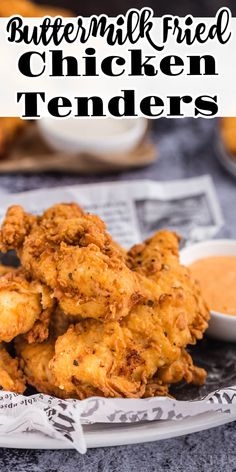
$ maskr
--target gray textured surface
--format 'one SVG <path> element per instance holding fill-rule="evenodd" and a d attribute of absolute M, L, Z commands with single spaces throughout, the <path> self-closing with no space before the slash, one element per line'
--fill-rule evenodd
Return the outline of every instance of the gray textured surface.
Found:
<path fill-rule="evenodd" d="M 0 471 L 9 472 L 33 472 L 40 471 L 54 472 L 58 471 L 65 472 L 114 472 L 149 472 L 153 471 L 190 472 L 214 471 L 236 472 L 236 452 L 235 448 L 236 436 L 235 422 L 212 430 L 150 444 L 91 450 L 84 456 L 79 456 L 75 451 L 34 451 L 2 450 L 0 454 Z M 210 173 L 215 181 L 225 220 L 225 225 L 218 236 L 236 237 L 236 220 L 235 216 L 236 198 L 236 179 L 227 174 L 218 163 L 216 155 L 217 151 L 216 128 L 216 121 L 188 120 L 160 120 L 155 123 L 154 136 L 157 146 L 159 158 L 155 164 L 148 168 L 117 175 L 108 175 L 98 178 L 94 176 L 87 177 L 46 175 L 28 176 L 0 176 L 0 189 L 4 188 L 14 192 L 41 187 L 50 187 L 63 184 L 73 184 L 82 182 L 123 179 L 152 178 L 158 180 L 165 180 L 188 177 Z"/>

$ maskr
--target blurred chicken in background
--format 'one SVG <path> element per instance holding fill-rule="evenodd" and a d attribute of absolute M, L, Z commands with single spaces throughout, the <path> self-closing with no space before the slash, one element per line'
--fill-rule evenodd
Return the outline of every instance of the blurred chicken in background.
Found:
<path fill-rule="evenodd" d="M 226 149 L 231 155 L 236 156 L 236 117 L 232 117 L 226 118 L 226 117 L 221 119 L 221 133 L 223 140 Z"/>

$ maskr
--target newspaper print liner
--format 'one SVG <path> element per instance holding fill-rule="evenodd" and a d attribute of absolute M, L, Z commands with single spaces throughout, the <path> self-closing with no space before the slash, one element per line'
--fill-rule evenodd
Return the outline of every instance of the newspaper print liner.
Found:
<path fill-rule="evenodd" d="M 211 411 L 231 414 L 236 413 L 236 385 L 223 390 L 218 390 L 200 400 L 186 401 L 181 401 L 170 398 L 163 397 L 144 399 L 117 399 L 94 397 L 81 401 L 77 400 L 61 400 L 42 394 L 38 394 L 28 397 L 7 392 L 3 393 L 0 398 L 0 435 L 9 435 L 26 432 L 37 431 L 51 437 L 63 440 L 70 443 L 71 447 L 83 454 L 87 449 L 82 425 L 97 423 L 133 423 L 146 421 L 169 420 L 180 420 Z"/>
<path fill-rule="evenodd" d="M 128 248 L 152 235 L 156 231 L 164 227 L 179 233 L 183 239 L 183 243 L 200 241 L 214 237 L 223 225 L 223 218 L 214 185 L 211 177 L 206 175 L 200 177 L 171 181 L 160 182 L 148 180 L 113 182 L 104 182 L 96 184 L 86 184 L 67 187 L 58 187 L 51 189 L 42 189 L 14 194 L 1 194 L 0 220 L 2 219 L 8 207 L 14 204 L 22 205 L 26 210 L 35 214 L 39 214 L 51 205 L 62 202 L 78 202 L 85 210 L 98 215 L 104 220 L 110 233 L 117 242 L 126 248 Z"/>

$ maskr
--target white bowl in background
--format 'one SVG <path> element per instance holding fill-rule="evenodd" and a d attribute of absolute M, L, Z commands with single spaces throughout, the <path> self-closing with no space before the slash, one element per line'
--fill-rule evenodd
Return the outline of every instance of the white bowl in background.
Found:
<path fill-rule="evenodd" d="M 147 129 L 148 120 L 144 118 L 130 119 L 120 119 L 104 118 L 98 119 L 94 118 L 80 119 L 72 118 L 64 119 L 42 118 L 38 123 L 38 127 L 41 135 L 50 148 L 57 152 L 74 153 L 72 154 L 86 153 L 99 156 L 103 155 L 106 156 L 110 154 L 113 156 L 132 151 L 139 143 L 142 139 Z"/>
<path fill-rule="evenodd" d="M 211 256 L 236 256 L 236 240 L 231 240 L 223 239 L 221 240 L 211 240 L 198 243 L 188 246 L 181 251 L 180 256 L 181 263 L 187 266 L 196 261 Z M 236 342 L 236 316 L 225 314 L 211 310 L 211 317 L 207 334 L 210 336 L 220 340 L 232 342 Z"/>

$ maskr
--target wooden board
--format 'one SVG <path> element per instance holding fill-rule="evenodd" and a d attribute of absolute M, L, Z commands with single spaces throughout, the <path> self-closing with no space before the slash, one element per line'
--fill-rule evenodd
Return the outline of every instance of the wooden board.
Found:
<path fill-rule="evenodd" d="M 33 123 L 25 128 L 10 147 L 7 155 L 0 160 L 0 173 L 19 172 L 29 173 L 38 172 L 53 171 L 75 173 L 75 172 L 87 174 L 93 172 L 107 172 L 135 167 L 140 167 L 148 165 L 154 162 L 157 157 L 155 147 L 149 140 L 147 134 L 136 149 L 129 153 L 123 154 L 94 156 L 89 154 L 78 154 L 56 153 L 49 149 L 42 139 L 38 131 L 37 124 Z"/>

